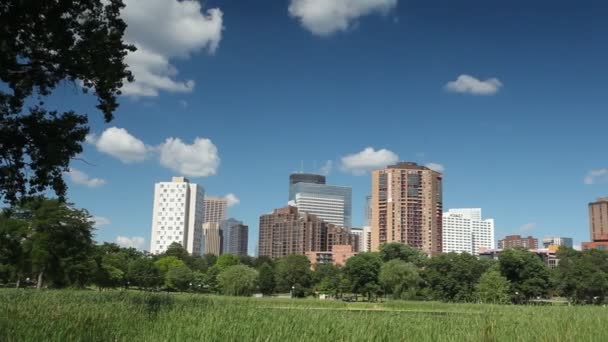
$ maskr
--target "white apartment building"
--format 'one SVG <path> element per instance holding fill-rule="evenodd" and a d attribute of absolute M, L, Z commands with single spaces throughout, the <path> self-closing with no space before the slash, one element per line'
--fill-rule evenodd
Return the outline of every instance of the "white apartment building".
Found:
<path fill-rule="evenodd" d="M 343 196 L 317 193 L 300 193 L 295 193 L 295 205 L 299 211 L 309 213 L 314 215 L 328 223 L 336 225 L 340 227 L 345 227 L 345 200 Z"/>
<path fill-rule="evenodd" d="M 227 207 L 227 201 L 225 198 L 210 196 L 205 196 L 204 203 L 205 208 L 204 209 L 204 222 L 220 223 L 226 219 Z"/>
<path fill-rule="evenodd" d="M 150 246 L 150 252 L 154 254 L 163 253 L 171 243 L 176 242 L 181 244 L 192 255 L 202 255 L 202 225 L 204 221 L 204 187 L 189 182 L 185 177 L 173 177 L 171 182 L 161 182 L 155 184 L 155 188 Z"/>
<path fill-rule="evenodd" d="M 495 249 L 494 230 L 494 219 L 482 219 L 481 208 L 464 208 L 462 209 L 449 209 L 448 212 L 443 213 L 442 251 L 445 253 L 452 252 L 461 253 L 466 252 L 473 255 L 478 255 L 481 250 L 488 249 Z"/>
<path fill-rule="evenodd" d="M 362 249 L 361 251 L 364 252 L 371 252 L 372 240 L 372 231 L 371 226 L 364 226 L 363 229 L 363 237 L 361 245 Z"/>

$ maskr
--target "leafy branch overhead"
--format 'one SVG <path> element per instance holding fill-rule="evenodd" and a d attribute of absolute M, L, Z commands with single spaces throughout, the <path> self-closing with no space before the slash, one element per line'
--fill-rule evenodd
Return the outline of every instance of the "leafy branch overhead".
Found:
<path fill-rule="evenodd" d="M 88 131 L 86 114 L 69 110 L 64 112 L 47 108 L 44 99 L 58 87 L 68 83 L 81 88 L 84 93 L 93 92 L 98 102 L 96 108 L 101 111 L 106 122 L 113 120 L 113 114 L 118 106 L 117 98 L 124 81 L 133 81 L 133 76 L 124 61 L 127 54 L 136 49 L 122 40 L 127 25 L 120 17 L 120 12 L 124 5 L 122 0 L 83 0 L 61 1 L 17 0 L 0 3 L 0 81 L 2 85 L 0 92 L 0 196 L 6 201 L 14 203 L 20 198 L 39 193 L 51 187 L 60 198 L 66 194 L 66 186 L 62 177 L 63 172 L 67 171 L 70 160 L 82 151 L 82 144 Z"/>

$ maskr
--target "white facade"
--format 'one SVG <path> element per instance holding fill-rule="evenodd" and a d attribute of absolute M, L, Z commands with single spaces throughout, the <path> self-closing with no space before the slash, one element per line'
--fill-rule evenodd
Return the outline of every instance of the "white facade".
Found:
<path fill-rule="evenodd" d="M 150 252 L 154 254 L 163 253 L 171 243 L 176 242 L 181 244 L 192 255 L 202 255 L 202 225 L 204 221 L 204 187 L 191 183 L 183 177 L 173 177 L 171 182 L 161 182 L 155 184 L 155 189 L 150 247 Z"/>
<path fill-rule="evenodd" d="M 345 227 L 345 201 L 343 196 L 315 193 L 295 193 L 295 205 L 300 212 L 306 212 L 314 215 L 329 223 L 342 227 Z"/>
<path fill-rule="evenodd" d="M 481 208 L 465 208 L 463 209 L 449 209 L 447 213 L 443 213 L 443 228 L 442 241 L 443 247 L 442 251 L 445 253 L 452 252 L 461 253 L 466 252 L 473 255 L 478 255 L 481 250 L 488 249 L 495 249 L 494 230 L 494 219 L 486 219 L 482 220 Z"/>
<path fill-rule="evenodd" d="M 363 238 L 361 246 L 362 246 L 362 252 L 371 252 L 372 239 L 372 235 L 371 226 L 364 226 L 363 229 Z"/>

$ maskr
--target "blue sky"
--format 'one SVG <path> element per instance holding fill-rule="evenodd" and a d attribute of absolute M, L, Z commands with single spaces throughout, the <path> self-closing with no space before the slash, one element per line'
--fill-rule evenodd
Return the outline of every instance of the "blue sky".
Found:
<path fill-rule="evenodd" d="M 148 249 L 154 184 L 182 173 L 205 187 L 208 194 L 223 196 L 231 192 L 241 201 L 229 209 L 230 215 L 250 225 L 250 253 L 255 251 L 259 215 L 287 204 L 289 173 L 300 170 L 317 172 L 330 161 L 329 184 L 353 186 L 353 224 L 363 224 L 363 203 L 370 187 L 369 169 L 395 159 L 440 164 L 444 169 L 444 208 L 481 207 L 485 217 L 495 217 L 497 238 L 513 232 L 540 237 L 553 234 L 573 237 L 576 244 L 588 239 L 587 203 L 597 197 L 608 195 L 608 161 L 606 155 L 608 48 L 608 7 L 601 2 L 519 1 L 421 1 L 373 0 L 208 1 L 204 3 L 151 0 L 140 6 L 137 0 L 128 0 L 124 15 L 129 27 L 126 39 L 140 47 L 139 54 L 129 57 L 137 82 L 126 89 L 114 121 L 106 125 L 94 108 L 94 98 L 77 95 L 73 88 L 58 89 L 50 104 L 89 112 L 93 134 L 82 155 L 91 165 L 74 160 L 75 180 L 70 180 L 69 200 L 107 221 L 97 229 L 97 240 L 141 244 Z M 370 147 L 366 159 L 356 155 Z"/>

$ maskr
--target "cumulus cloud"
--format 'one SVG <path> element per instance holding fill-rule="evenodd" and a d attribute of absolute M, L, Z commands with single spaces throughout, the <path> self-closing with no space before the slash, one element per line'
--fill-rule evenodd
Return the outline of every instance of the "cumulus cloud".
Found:
<path fill-rule="evenodd" d="M 526 232 L 531 230 L 535 228 L 536 226 L 536 224 L 534 223 L 528 223 L 519 227 L 519 232 Z"/>
<path fill-rule="evenodd" d="M 499 79 L 495 78 L 491 78 L 483 81 L 476 78 L 470 75 L 462 74 L 454 81 L 448 82 L 445 86 L 446 90 L 451 92 L 462 93 L 466 93 L 474 95 L 492 95 L 496 94 L 503 85 Z"/>
<path fill-rule="evenodd" d="M 345 31 L 349 29 L 353 23 L 360 17 L 375 13 L 385 14 L 397 6 L 397 0 L 295 0 L 291 0 L 288 9 L 290 16 L 297 18 L 303 26 L 314 34 L 320 36 L 327 36 L 339 31 Z"/>
<path fill-rule="evenodd" d="M 96 146 L 99 151 L 117 158 L 125 163 L 140 162 L 145 160 L 150 149 L 140 140 L 132 135 L 124 128 L 111 127 L 107 129 L 98 137 L 92 134 L 87 136 L 86 141 Z"/>
<path fill-rule="evenodd" d="M 160 156 L 160 161 L 161 165 L 186 176 L 195 177 L 202 177 L 215 175 L 220 163 L 217 147 L 213 144 L 211 140 L 197 137 L 192 144 L 187 144 L 178 138 L 168 138 L 164 143 L 159 146 Z"/>
<path fill-rule="evenodd" d="M 128 248 L 130 247 L 135 249 L 142 250 L 144 246 L 146 240 L 142 237 L 136 236 L 131 237 L 123 236 L 117 236 L 116 241 L 116 243 L 120 246 Z"/>
<path fill-rule="evenodd" d="M 375 150 L 371 147 L 368 147 L 357 153 L 348 155 L 341 158 L 341 167 L 343 171 L 350 172 L 355 175 L 364 175 L 365 173 L 374 169 L 382 168 L 390 164 L 396 163 L 399 159 L 398 155 L 391 151 L 386 149 Z"/>
<path fill-rule="evenodd" d="M 93 221 L 95 227 L 98 227 L 111 224 L 111 221 L 107 218 L 99 216 L 95 216 L 90 219 Z"/>
<path fill-rule="evenodd" d="M 106 183 L 105 179 L 97 178 L 93 178 L 84 172 L 74 168 L 70 168 L 66 173 L 70 180 L 75 184 L 83 185 L 92 188 L 100 187 Z"/>
<path fill-rule="evenodd" d="M 436 171 L 441 173 L 445 171 L 445 169 L 444 165 L 438 163 L 434 163 L 430 162 L 432 163 L 427 163 L 425 166 L 432 170 Z"/>
<path fill-rule="evenodd" d="M 227 203 L 227 206 L 230 207 L 237 205 L 240 203 L 240 199 L 234 194 L 232 193 L 230 193 L 224 196 L 224 197 Z"/>
<path fill-rule="evenodd" d="M 199 1 L 191 0 L 125 0 L 126 7 L 122 10 L 121 15 L 127 24 L 126 34 L 126 41 L 136 46 L 138 50 L 127 55 L 126 61 L 135 76 L 135 82 L 125 84 L 122 90 L 124 94 L 134 96 L 157 96 L 159 91 L 178 92 L 192 92 L 196 83 L 191 79 L 177 80 L 178 70 L 169 61 L 174 58 L 188 59 L 192 54 L 205 49 L 210 53 L 214 53 L 218 47 L 222 38 L 223 22 L 223 12 L 218 8 L 214 8 L 204 11 Z"/>
<path fill-rule="evenodd" d="M 584 184 L 590 185 L 603 181 L 608 181 L 608 169 L 605 168 L 603 169 L 592 170 L 588 172 L 584 179 Z"/>
<path fill-rule="evenodd" d="M 328 176 L 331 172 L 333 168 L 333 161 L 331 160 L 327 160 L 325 164 L 319 169 L 319 173 L 323 175 Z"/>

